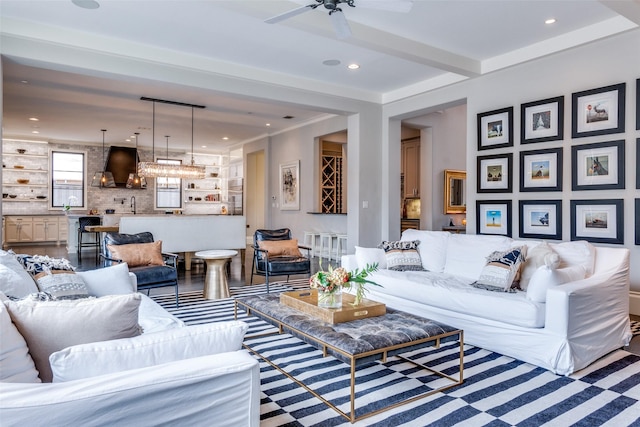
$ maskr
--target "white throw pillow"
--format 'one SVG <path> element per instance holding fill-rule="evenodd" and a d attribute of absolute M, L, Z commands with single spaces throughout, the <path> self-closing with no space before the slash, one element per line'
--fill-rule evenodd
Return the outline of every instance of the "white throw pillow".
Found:
<path fill-rule="evenodd" d="M 26 342 L 13 323 L 4 304 L 0 303 L 0 382 L 31 383 L 37 383 L 41 382 L 33 360 L 29 353 Z"/>
<path fill-rule="evenodd" d="M 368 265 L 378 264 L 378 269 L 386 269 L 387 265 L 385 253 L 383 249 L 379 248 L 367 248 L 363 247 L 355 246 L 355 255 L 358 268 L 362 270 Z"/>
<path fill-rule="evenodd" d="M 552 287 L 571 282 L 577 281 L 585 278 L 586 274 L 584 267 L 580 265 L 559 269 L 551 269 L 546 266 L 539 267 L 530 279 L 527 289 L 526 297 L 532 301 L 542 303 L 546 302 L 547 290 Z"/>
<path fill-rule="evenodd" d="M 232 351 L 241 349 L 244 337 L 249 325 L 239 320 L 184 327 L 135 337 L 73 346 L 54 353 L 49 358 L 53 373 L 53 382 L 68 381 L 163 364 L 175 361 Z"/>
<path fill-rule="evenodd" d="M 138 312 L 141 296 L 137 294 L 128 294 L 76 300 L 44 301 L 23 300 L 19 301 L 4 301 L 12 321 L 26 341 L 40 378 L 44 382 L 51 382 L 52 376 L 49 357 L 52 353 L 73 345 L 135 336 L 140 334 L 140 328 L 138 324 Z"/>
<path fill-rule="evenodd" d="M 476 235 L 458 234 L 452 234 L 448 237 L 447 246 L 446 261 L 444 271 L 445 273 L 461 277 L 467 278 L 473 281 L 478 279 L 486 263 L 487 256 L 496 251 L 503 251 L 508 250 L 511 246 L 511 239 L 504 236 Z"/>
<path fill-rule="evenodd" d="M 560 268 L 570 267 L 576 265 L 582 265 L 585 269 L 587 278 L 593 274 L 595 265 L 595 246 L 586 241 L 573 241 L 571 242 L 565 242 L 551 245 L 552 249 L 560 256 Z"/>
<path fill-rule="evenodd" d="M 88 291 L 89 295 L 100 297 L 108 295 L 129 294 L 136 292 L 130 279 L 128 266 L 125 262 L 104 268 L 93 270 L 76 272 L 84 281 Z"/>
<path fill-rule="evenodd" d="M 407 229 L 402 234 L 401 241 L 410 241 L 419 240 L 418 250 L 421 259 L 422 265 L 425 270 L 440 273 L 444 271 L 447 253 L 447 243 L 450 232 L 434 231 Z"/>
<path fill-rule="evenodd" d="M 19 262 L 15 258 L 13 254 L 3 251 L 0 255 L 0 290 L 6 295 L 15 298 L 22 298 L 32 293 L 38 292 L 38 289 L 32 277 L 27 273 Z"/>
<path fill-rule="evenodd" d="M 527 251 L 525 262 L 522 267 L 519 285 L 520 289 L 525 290 L 527 289 L 529 281 L 538 268 L 545 265 L 545 256 L 555 253 L 549 244 L 545 241 L 544 241 Z"/>

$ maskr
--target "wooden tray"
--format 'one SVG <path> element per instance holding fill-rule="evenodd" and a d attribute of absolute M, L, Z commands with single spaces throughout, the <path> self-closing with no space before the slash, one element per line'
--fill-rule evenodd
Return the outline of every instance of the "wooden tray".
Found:
<path fill-rule="evenodd" d="M 342 323 L 365 318 L 380 316 L 386 314 L 386 308 L 385 304 L 365 299 L 357 306 L 350 305 L 354 300 L 355 296 L 345 293 L 342 294 L 342 308 L 338 309 L 321 308 L 317 306 L 318 296 L 318 292 L 315 288 L 309 290 L 283 292 L 280 296 L 280 303 L 283 304 L 332 324 Z"/>

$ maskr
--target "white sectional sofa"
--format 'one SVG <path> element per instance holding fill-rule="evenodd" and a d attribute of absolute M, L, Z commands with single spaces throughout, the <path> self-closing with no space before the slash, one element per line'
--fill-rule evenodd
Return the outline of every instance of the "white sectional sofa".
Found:
<path fill-rule="evenodd" d="M 406 230 L 402 235 L 401 241 L 419 241 L 418 250 L 423 271 L 393 271 L 385 268 L 386 257 L 382 249 L 356 247 L 356 253 L 342 256 L 342 266 L 349 270 L 363 267 L 368 263 L 378 262 L 382 268 L 369 277 L 381 287 L 368 285 L 368 298 L 385 303 L 389 306 L 463 329 L 466 343 L 509 356 L 548 369 L 557 374 L 568 375 L 587 366 L 598 358 L 629 343 L 631 336 L 629 318 L 629 250 L 625 248 L 597 247 L 583 241 L 548 244 L 537 241 L 520 241 L 500 236 L 453 234 L 438 231 Z M 539 257 L 530 256 L 523 264 L 521 286 L 527 289 L 514 292 L 496 292 L 472 286 L 485 271 L 488 256 L 495 251 L 506 251 L 523 245 L 529 254 L 552 253 L 541 261 Z"/>
<path fill-rule="evenodd" d="M 146 296 L 135 292 L 135 276 L 129 273 L 125 264 L 80 274 L 90 293 L 98 298 L 69 301 L 7 301 L 5 295 L 24 297 L 38 290 L 33 280 L 9 252 L 0 251 L 0 296 L 5 299 L 0 304 L 0 425 L 7 426 L 41 425 L 94 426 L 133 425 L 137 426 L 170 425 L 258 426 L 260 397 L 259 364 L 241 346 L 248 325 L 243 322 L 224 322 L 194 326 L 187 326 Z M 36 370 L 36 346 L 57 339 L 72 339 L 78 335 L 96 333 L 95 319 L 69 319 L 82 307 L 90 309 L 90 317 L 99 317 L 100 305 L 110 308 L 124 300 L 126 307 L 135 307 L 135 313 L 126 313 L 121 317 L 136 316 L 134 336 L 98 342 L 86 342 L 55 351 L 49 358 L 54 382 L 41 383 L 42 371 Z M 23 331 L 33 332 L 39 325 L 24 319 L 24 311 L 35 316 L 43 309 L 51 310 L 43 314 L 59 313 L 48 318 L 40 331 L 52 336 L 27 336 Z M 68 309 L 68 317 L 58 314 Z"/>

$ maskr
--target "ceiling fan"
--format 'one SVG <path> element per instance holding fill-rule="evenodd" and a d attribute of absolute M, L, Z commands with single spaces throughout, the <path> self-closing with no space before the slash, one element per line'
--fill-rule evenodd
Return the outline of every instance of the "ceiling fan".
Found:
<path fill-rule="evenodd" d="M 343 39 L 350 37 L 352 33 L 344 14 L 340 6 L 343 4 L 352 7 L 358 7 L 400 12 L 409 12 L 413 4 L 413 0 L 315 0 L 315 3 L 310 4 L 293 9 L 265 20 L 266 23 L 274 24 L 295 16 L 322 6 L 329 11 L 329 17 L 338 38 Z"/>

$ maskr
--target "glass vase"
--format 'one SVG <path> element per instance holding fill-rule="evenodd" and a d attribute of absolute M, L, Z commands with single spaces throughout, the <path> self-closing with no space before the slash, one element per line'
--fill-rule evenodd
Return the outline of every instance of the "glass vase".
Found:
<path fill-rule="evenodd" d="M 337 287 L 331 292 L 325 292 L 318 288 L 318 307 L 327 308 L 342 308 L 342 291 L 341 287 Z"/>

